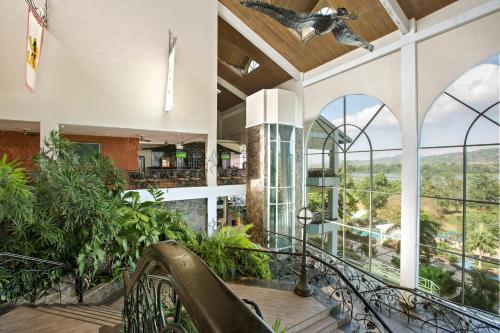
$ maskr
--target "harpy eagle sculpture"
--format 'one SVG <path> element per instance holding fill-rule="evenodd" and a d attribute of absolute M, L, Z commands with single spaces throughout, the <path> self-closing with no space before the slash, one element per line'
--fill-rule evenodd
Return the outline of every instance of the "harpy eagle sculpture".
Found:
<path fill-rule="evenodd" d="M 339 8 L 328 15 L 317 13 L 307 13 L 297 12 L 286 8 L 278 7 L 266 2 L 259 1 L 243 0 L 241 4 L 247 7 L 261 12 L 269 16 L 277 21 L 285 27 L 296 30 L 301 30 L 305 28 L 314 28 L 314 36 L 323 35 L 331 32 L 339 43 L 346 45 L 355 46 L 364 48 L 373 52 L 374 46 L 356 35 L 347 25 L 345 20 L 352 20 L 357 19 L 358 14 L 349 12 L 346 8 Z"/>

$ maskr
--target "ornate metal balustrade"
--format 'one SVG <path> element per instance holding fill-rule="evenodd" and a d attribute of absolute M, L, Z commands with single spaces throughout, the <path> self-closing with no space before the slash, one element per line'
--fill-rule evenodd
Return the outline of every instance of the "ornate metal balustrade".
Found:
<path fill-rule="evenodd" d="M 206 169 L 175 169 L 153 168 L 149 168 L 146 172 L 137 170 L 131 171 L 126 171 L 127 187 L 129 189 L 146 189 L 150 187 L 161 188 L 190 187 L 203 186 L 207 186 L 206 177 Z"/>
<path fill-rule="evenodd" d="M 59 295 L 59 303 L 61 300 L 61 285 L 58 281 L 69 271 L 69 267 L 64 264 L 56 262 L 19 255 L 15 254 L 2 252 L 0 255 L 0 302 L 9 302 L 12 304 L 27 302 L 33 304 L 46 295 L 55 293 Z"/>
<path fill-rule="evenodd" d="M 213 273 L 200 258 L 184 247 L 172 241 L 155 244 L 144 249 L 143 255 L 133 276 L 129 279 L 127 271 L 124 275 L 125 292 L 124 317 L 124 332 L 239 332 L 243 333 L 258 332 L 272 333 L 271 328 L 226 286 L 224 282 Z"/>
<path fill-rule="evenodd" d="M 406 326 L 432 332 L 500 332 L 500 317 L 477 309 L 457 304 L 421 291 L 388 284 L 375 276 L 351 265 L 346 261 L 322 250 L 314 245 L 308 244 L 307 249 L 309 276 L 309 281 L 315 288 L 315 296 L 334 300 L 340 302 L 345 310 L 349 312 L 352 320 L 369 331 L 380 332 L 388 331 L 383 321 L 380 321 L 378 314 L 383 315 L 386 322 L 390 321 L 399 327 Z M 267 247 L 273 249 L 279 244 L 280 251 L 269 250 L 271 268 L 275 279 L 293 281 L 297 278 L 299 269 L 298 257 L 301 252 L 302 241 L 295 238 L 270 232 L 265 232 L 265 239 Z"/>
<path fill-rule="evenodd" d="M 217 169 L 217 184 L 220 185 L 230 185 L 245 184 L 246 182 L 246 171 L 247 170 L 243 169 L 227 168 L 229 169 Z"/>

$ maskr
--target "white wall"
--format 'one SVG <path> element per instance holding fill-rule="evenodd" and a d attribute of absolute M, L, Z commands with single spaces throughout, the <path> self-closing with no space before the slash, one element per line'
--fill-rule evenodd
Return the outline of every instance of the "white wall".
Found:
<path fill-rule="evenodd" d="M 49 27 L 45 34 L 40 61 L 36 91 L 32 93 L 24 86 L 27 5 L 21 0 L 0 0 L 0 40 L 2 44 L 0 51 L 0 119 L 39 121 L 42 137 L 62 123 L 66 124 L 206 134 L 208 138 L 206 151 L 209 158 L 216 151 L 217 125 L 217 1 L 150 0 L 146 1 L 122 0 L 49 1 L 48 13 Z M 169 113 L 164 112 L 166 71 L 169 33 L 170 28 L 177 38 L 174 90 L 174 109 Z M 208 198 L 208 220 L 216 220 L 216 173 L 209 173 L 207 181 L 210 190 Z"/>
<path fill-rule="evenodd" d="M 304 125 L 305 135 L 307 134 L 311 124 L 319 115 L 324 107 L 334 100 L 348 94 L 364 94 L 372 96 L 387 104 L 398 119 L 401 101 L 401 65 L 400 52 L 395 52 L 389 55 L 317 83 L 304 88 Z"/>
<path fill-rule="evenodd" d="M 45 122 L 201 133 L 216 132 L 216 70 L 217 39 L 205 37 L 217 35 L 217 3 L 213 1 L 200 1 L 151 0 L 143 4 L 133 0 L 89 0 L 77 2 L 49 1 L 49 27 L 45 34 L 36 91 L 31 94 L 24 86 L 24 51 L 25 47 L 27 7 L 24 1 L 0 0 L 0 38 L 2 45 L 0 56 L 0 119 L 32 120 Z M 175 73 L 174 110 L 170 113 L 164 112 L 165 78 L 169 28 L 178 36 Z"/>

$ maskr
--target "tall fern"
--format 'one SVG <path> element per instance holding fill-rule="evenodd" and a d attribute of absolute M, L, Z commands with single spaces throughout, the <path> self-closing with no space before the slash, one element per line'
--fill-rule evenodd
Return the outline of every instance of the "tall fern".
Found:
<path fill-rule="evenodd" d="M 237 248 L 246 249 L 258 249 L 257 245 L 251 241 L 248 232 L 252 225 L 247 225 L 242 227 L 224 227 L 211 236 L 203 240 L 200 244 L 198 252 L 200 256 L 214 272 L 224 279 L 234 279 L 240 276 L 251 277 L 262 279 L 269 279 L 271 275 L 269 268 L 269 258 L 265 253 L 238 250 Z"/>

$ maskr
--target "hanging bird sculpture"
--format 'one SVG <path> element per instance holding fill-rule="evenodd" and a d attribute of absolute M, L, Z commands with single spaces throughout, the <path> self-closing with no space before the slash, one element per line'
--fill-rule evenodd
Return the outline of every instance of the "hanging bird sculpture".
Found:
<path fill-rule="evenodd" d="M 314 36 L 324 35 L 328 33 L 332 32 L 337 41 L 345 45 L 361 47 L 373 52 L 374 46 L 356 35 L 347 25 L 345 20 L 356 20 L 359 14 L 350 12 L 345 8 L 339 8 L 328 15 L 317 13 L 308 13 L 296 12 L 292 10 L 275 6 L 266 2 L 245 0 L 240 3 L 247 7 L 261 12 L 269 16 L 277 21 L 285 27 L 299 31 L 305 28 L 310 28 L 314 29 Z"/>

